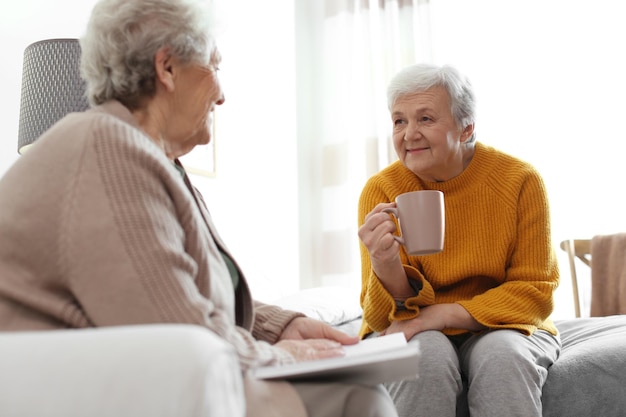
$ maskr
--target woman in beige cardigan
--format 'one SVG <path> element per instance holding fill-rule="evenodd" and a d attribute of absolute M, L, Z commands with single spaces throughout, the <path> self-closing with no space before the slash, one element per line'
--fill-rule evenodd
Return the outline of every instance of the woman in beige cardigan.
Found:
<path fill-rule="evenodd" d="M 254 367 L 342 355 L 341 345 L 358 341 L 322 323 L 293 312 L 253 302 L 245 278 L 217 232 L 200 194 L 191 184 L 178 159 L 195 146 L 211 141 L 211 113 L 225 101 L 217 74 L 220 57 L 214 41 L 211 11 L 195 0 L 102 0 L 95 6 L 81 45 L 83 73 L 92 110 L 67 116 L 38 139 L 37 144 L 10 169 L 0 183 L 0 330 L 38 330 L 157 323 L 188 323 L 206 327 L 231 344 L 237 352 L 243 373 Z M 248 415 L 373 416 L 396 416 L 392 402 L 383 388 L 333 383 L 323 384 L 295 384 L 255 381 L 245 375 Z M 316 406 L 323 397 L 324 409 Z"/>

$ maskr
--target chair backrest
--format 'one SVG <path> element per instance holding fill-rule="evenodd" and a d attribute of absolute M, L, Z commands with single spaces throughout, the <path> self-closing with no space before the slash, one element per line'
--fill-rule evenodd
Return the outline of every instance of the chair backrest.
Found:
<path fill-rule="evenodd" d="M 592 257 L 590 300 L 590 317 L 600 317 L 612 315 L 626 315 L 626 231 L 617 233 L 594 235 L 591 240 L 590 248 Z"/>
<path fill-rule="evenodd" d="M 576 257 L 591 269 L 591 239 L 569 239 L 561 242 L 560 247 L 568 254 L 570 271 L 572 280 L 572 288 L 574 300 L 575 317 L 581 317 L 581 303 L 580 288 L 576 271 Z"/>

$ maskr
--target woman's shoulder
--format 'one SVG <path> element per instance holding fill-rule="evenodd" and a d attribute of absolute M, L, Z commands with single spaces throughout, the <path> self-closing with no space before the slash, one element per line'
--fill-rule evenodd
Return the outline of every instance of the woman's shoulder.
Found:
<path fill-rule="evenodd" d="M 532 190 L 536 193 L 545 194 L 546 191 L 543 179 L 539 171 L 529 162 L 505 152 L 486 145 L 481 145 L 482 158 L 482 162 L 488 171 L 485 182 L 488 187 L 498 194 L 516 202 L 518 196 L 522 189 Z"/>
<path fill-rule="evenodd" d="M 37 145 L 39 152 L 50 155 L 58 163 L 80 170 L 107 172 L 113 174 L 128 165 L 140 165 L 148 169 L 169 170 L 172 166 L 162 150 L 139 128 L 132 115 L 120 102 L 111 106 L 96 106 L 83 112 L 69 114 L 56 124 L 38 140 Z"/>
<path fill-rule="evenodd" d="M 64 141 L 73 146 L 80 145 L 84 146 L 89 144 L 93 141 L 102 140 L 123 140 L 125 137 L 142 135 L 130 112 L 119 103 L 113 104 L 108 106 L 103 105 L 94 107 L 81 112 L 70 113 L 58 122 L 41 137 L 41 140 L 49 136 L 54 138 L 58 146 L 63 146 Z"/>
<path fill-rule="evenodd" d="M 130 155 L 139 154 L 150 154 L 160 157 L 164 157 L 163 151 L 157 145 L 141 128 L 132 114 L 127 108 L 118 101 L 113 100 L 100 105 L 96 106 L 86 111 L 83 117 L 85 122 L 89 124 L 89 128 L 84 130 L 84 137 L 100 149 L 106 149 L 112 152 L 130 152 Z"/>
<path fill-rule="evenodd" d="M 137 136 L 142 134 L 139 126 L 129 110 L 120 103 L 116 101 L 110 101 L 100 105 L 96 106 L 90 109 L 85 112 L 85 117 L 90 119 L 93 123 L 92 127 L 95 132 L 102 136 L 115 136 L 121 139 L 130 136 Z"/>
<path fill-rule="evenodd" d="M 499 173 L 494 177 L 501 177 L 502 175 L 519 177 L 532 176 L 540 176 L 539 171 L 529 162 L 511 154 L 488 145 L 481 143 L 477 143 L 476 146 L 478 155 L 483 165 L 488 166 L 492 171 Z"/>
<path fill-rule="evenodd" d="M 398 160 L 397 160 L 386 167 L 369 177 L 365 185 L 364 190 L 378 189 L 402 192 L 401 190 L 407 189 L 415 190 L 415 184 L 416 178 L 414 174 L 409 170 Z"/>
<path fill-rule="evenodd" d="M 363 216 L 379 203 L 393 202 L 398 195 L 406 192 L 418 190 L 421 186 L 415 175 L 410 171 L 399 161 L 395 161 L 375 174 L 368 178 L 361 192 L 359 200 L 359 208 L 360 212 Z"/>

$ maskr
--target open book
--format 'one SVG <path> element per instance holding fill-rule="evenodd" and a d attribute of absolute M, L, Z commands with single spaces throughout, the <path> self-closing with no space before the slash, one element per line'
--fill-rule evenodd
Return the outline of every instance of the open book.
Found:
<path fill-rule="evenodd" d="M 300 362 L 285 365 L 261 367 L 254 370 L 254 375 L 260 379 L 281 379 L 293 381 L 334 381 L 351 382 L 365 384 L 375 384 L 394 381 L 416 376 L 418 372 L 418 365 L 420 354 L 419 347 L 416 342 L 407 343 L 403 333 L 394 333 L 388 335 L 366 339 L 354 345 L 344 346 L 345 355 L 341 357 Z"/>

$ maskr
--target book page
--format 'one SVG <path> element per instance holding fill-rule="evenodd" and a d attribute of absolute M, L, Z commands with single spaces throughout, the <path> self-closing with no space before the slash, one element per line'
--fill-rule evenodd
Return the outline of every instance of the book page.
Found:
<path fill-rule="evenodd" d="M 403 333 L 395 333 L 378 337 L 374 337 L 360 341 L 360 342 L 354 345 L 343 345 L 345 357 L 350 357 L 367 354 L 370 354 L 390 349 L 399 348 L 405 346 L 407 343 Z"/>
<path fill-rule="evenodd" d="M 418 359 L 420 355 L 418 343 L 407 343 L 403 333 L 392 334 L 363 340 L 354 345 L 344 345 L 345 355 L 340 357 L 298 362 L 291 364 L 256 368 L 252 371 L 255 377 L 261 379 L 307 380 L 348 381 L 373 384 L 391 381 L 413 376 L 417 374 Z"/>

